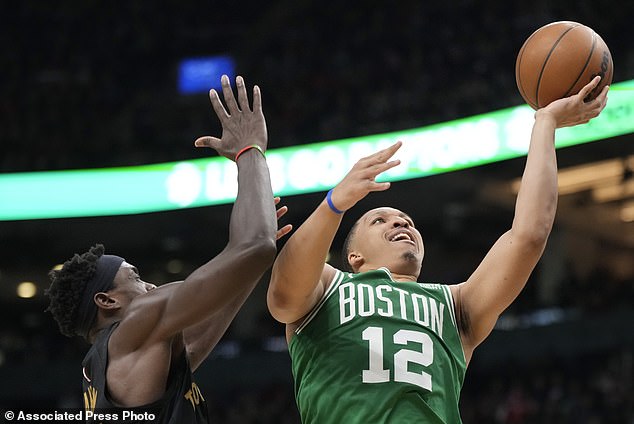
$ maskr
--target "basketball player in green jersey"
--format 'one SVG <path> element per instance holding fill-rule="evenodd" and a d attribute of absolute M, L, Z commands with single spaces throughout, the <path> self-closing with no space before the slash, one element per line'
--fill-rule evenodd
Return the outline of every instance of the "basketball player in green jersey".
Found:
<path fill-rule="evenodd" d="M 343 252 L 352 272 L 341 272 L 325 262 L 343 213 L 372 191 L 385 191 L 391 184 L 374 182 L 377 175 L 398 165 L 399 161 L 390 159 L 401 146 L 401 142 L 360 160 L 291 237 L 274 262 L 267 301 L 272 315 L 285 324 L 295 382 L 296 398 L 302 420 L 305 424 L 432 423 L 457 423 L 461 422 L 458 404 L 465 371 L 475 349 L 491 332 L 498 317 L 520 293 L 543 251 L 554 220 L 557 201 L 557 169 L 554 143 L 555 129 L 587 122 L 601 112 L 607 102 L 607 87 L 592 101 L 585 103 L 584 98 L 600 81 L 596 78 L 577 95 L 556 101 L 536 112 L 527 159 L 511 228 L 498 239 L 475 271 L 465 282 L 455 285 L 425 284 L 417 282 L 424 254 L 423 240 L 412 219 L 401 211 L 387 207 L 370 210 L 355 223 L 346 241 Z"/>
<path fill-rule="evenodd" d="M 61 270 L 51 271 L 52 283 L 47 293 L 50 299 L 50 310 L 64 335 L 84 337 L 92 345 L 83 362 L 83 396 L 87 421 L 147 422 L 179 424 L 208 422 L 206 405 L 200 390 L 192 378 L 192 373 L 209 354 L 263 274 L 272 264 L 276 251 L 275 240 L 291 230 L 288 225 L 276 232 L 276 215 L 268 168 L 263 153 L 267 146 L 267 135 L 258 86 L 253 89 L 253 110 L 249 104 L 245 85 L 241 76 L 236 79 L 238 98 L 236 103 L 227 75 L 222 77 L 222 87 L 227 109 L 222 104 L 215 90 L 210 91 L 211 103 L 222 125 L 222 138 L 203 137 L 196 140 L 196 146 L 213 148 L 220 154 L 236 162 L 238 173 L 238 193 L 231 215 L 228 245 L 221 253 L 196 270 L 183 281 L 158 287 L 142 280 L 137 269 L 119 256 L 105 255 L 103 246 L 98 245 L 81 255 L 76 255 L 65 263 Z M 110 414 L 108 418 L 100 418 L 98 414 Z M 281 208 L 277 215 L 281 216 L 286 208 Z"/>

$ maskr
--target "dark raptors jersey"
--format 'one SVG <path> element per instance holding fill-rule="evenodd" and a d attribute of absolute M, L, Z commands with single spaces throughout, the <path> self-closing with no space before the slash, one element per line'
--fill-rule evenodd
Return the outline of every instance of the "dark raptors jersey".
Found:
<path fill-rule="evenodd" d="M 117 407 L 110 400 L 106 388 L 106 369 L 108 362 L 108 341 L 118 322 L 99 333 L 96 340 L 82 362 L 83 370 L 83 380 L 84 415 L 88 422 L 100 422 L 115 421 L 119 423 L 137 423 L 146 422 L 158 424 L 175 424 L 208 423 L 208 415 L 206 403 L 197 385 L 193 382 L 191 370 L 185 352 L 170 370 L 165 393 L 161 399 L 150 404 L 138 407 Z"/>

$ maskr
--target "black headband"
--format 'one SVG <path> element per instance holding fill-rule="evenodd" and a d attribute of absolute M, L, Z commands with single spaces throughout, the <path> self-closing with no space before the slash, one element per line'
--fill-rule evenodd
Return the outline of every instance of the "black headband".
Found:
<path fill-rule="evenodd" d="M 97 314 L 97 306 L 94 301 L 94 294 L 101 292 L 106 292 L 113 287 L 114 278 L 124 260 L 123 258 L 113 255 L 103 255 L 98 258 L 96 270 L 91 279 L 87 282 L 80 305 L 78 309 L 76 321 L 76 333 L 81 336 L 86 337 L 93 324 Z"/>

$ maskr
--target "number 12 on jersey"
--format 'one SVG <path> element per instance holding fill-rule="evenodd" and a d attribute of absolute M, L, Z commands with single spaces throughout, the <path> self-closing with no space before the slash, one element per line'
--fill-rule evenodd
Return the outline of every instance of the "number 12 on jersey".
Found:
<path fill-rule="evenodd" d="M 393 381 L 413 384 L 429 391 L 432 391 L 432 375 L 422 370 L 420 373 L 408 371 L 409 363 L 418 364 L 428 368 L 433 362 L 433 341 L 427 333 L 402 329 L 393 334 L 393 345 L 408 346 L 410 342 L 420 345 L 420 350 L 413 350 L 405 348 L 398 350 L 393 357 L 394 370 L 393 375 Z M 362 383 L 384 383 L 390 381 L 390 369 L 384 369 L 384 348 L 383 327 L 367 327 L 362 333 L 362 339 L 369 342 L 369 369 L 362 370 Z"/>

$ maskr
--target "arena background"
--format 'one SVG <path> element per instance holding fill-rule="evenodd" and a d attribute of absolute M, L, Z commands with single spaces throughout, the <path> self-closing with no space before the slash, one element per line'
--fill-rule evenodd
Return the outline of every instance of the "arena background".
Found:
<path fill-rule="evenodd" d="M 330 2 L 277 0 L 265 2 L 99 2 L 3 2 L 0 20 L 0 173 L 134 165 L 207 157 L 215 153 L 192 148 L 195 137 L 220 132 L 205 93 L 184 95 L 177 91 L 177 65 L 183 58 L 223 54 L 235 58 L 237 73 L 261 86 L 271 148 L 413 128 L 521 104 L 514 77 L 515 57 L 525 38 L 541 25 L 558 20 L 575 20 L 594 28 L 609 45 L 615 62 L 614 82 L 634 79 L 634 49 L 631 36 L 633 2 L 585 1 L 460 1 Z M 501 319 L 490 339 L 476 351 L 464 385 L 461 406 L 464 423 L 634 423 L 633 348 L 634 222 L 626 220 L 621 210 L 632 207 L 633 135 L 627 135 L 558 151 L 560 168 L 595 165 L 606 160 L 630 161 L 622 176 L 622 195 L 609 202 L 598 202 L 592 194 L 595 181 L 561 196 L 556 224 L 546 251 L 524 292 Z M 139 267 L 144 280 L 161 283 L 180 279 L 223 249 L 231 205 L 168 212 L 110 217 L 0 222 L 0 409 L 34 406 L 53 408 L 81 405 L 79 364 L 88 345 L 61 336 L 46 309 L 47 270 L 98 241 Z M 456 172 L 395 183 L 389 192 L 371 195 L 344 217 L 344 230 L 368 207 L 389 204 L 409 212 L 422 230 L 427 252 L 420 280 L 458 282 L 466 278 L 512 219 L 512 197 L 503 194 L 523 170 L 523 158 Z M 214 353 L 196 374 L 216 423 L 298 423 L 282 326 L 269 317 L 265 303 L 265 276 Z M 283 223 L 301 224 L 326 193 L 283 198 L 290 210 Z M 18 298 L 16 288 L 21 281 L 33 281 L 39 289 L 33 298 Z M 343 230 L 333 245 L 332 263 L 338 266 Z"/>

